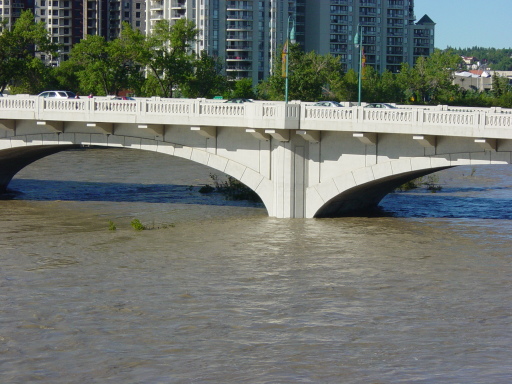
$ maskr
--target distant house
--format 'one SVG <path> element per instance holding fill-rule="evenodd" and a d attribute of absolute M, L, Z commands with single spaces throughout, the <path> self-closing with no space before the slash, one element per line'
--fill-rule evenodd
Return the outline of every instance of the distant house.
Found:
<path fill-rule="evenodd" d="M 478 61 L 478 59 L 477 58 L 472 56 L 470 57 L 465 56 L 461 56 L 462 59 L 467 66 L 470 66 Z"/>

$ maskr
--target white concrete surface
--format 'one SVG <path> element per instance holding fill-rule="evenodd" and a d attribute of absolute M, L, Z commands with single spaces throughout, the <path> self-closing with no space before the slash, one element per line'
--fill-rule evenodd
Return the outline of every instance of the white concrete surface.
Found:
<path fill-rule="evenodd" d="M 124 147 L 159 152 L 188 159 L 228 174 L 243 182 L 260 195 L 270 216 L 284 218 L 310 218 L 320 215 L 338 215 L 351 208 L 365 207 L 365 195 L 369 206 L 375 205 L 396 183 L 447 167 L 470 164 L 510 164 L 512 159 L 512 110 L 441 106 L 424 108 L 400 106 L 396 109 L 376 110 L 359 107 L 330 108 L 312 106 L 308 103 L 293 102 L 289 103 L 257 101 L 253 103 L 231 104 L 215 100 L 195 100 L 151 98 L 128 101 L 103 98 L 59 100 L 42 99 L 36 96 L 21 95 L 0 98 L 0 181 L 5 187 L 14 174 L 12 163 L 28 157 L 29 147 L 53 147 L 65 145 Z"/>

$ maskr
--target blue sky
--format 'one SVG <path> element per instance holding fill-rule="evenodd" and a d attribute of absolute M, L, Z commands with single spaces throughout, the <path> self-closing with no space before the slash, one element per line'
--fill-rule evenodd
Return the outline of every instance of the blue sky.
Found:
<path fill-rule="evenodd" d="M 426 14 L 436 23 L 435 34 L 435 47 L 443 49 L 449 46 L 456 48 L 467 48 L 475 46 L 499 48 L 512 48 L 512 0 L 415 0 L 414 8 L 417 21 Z"/>

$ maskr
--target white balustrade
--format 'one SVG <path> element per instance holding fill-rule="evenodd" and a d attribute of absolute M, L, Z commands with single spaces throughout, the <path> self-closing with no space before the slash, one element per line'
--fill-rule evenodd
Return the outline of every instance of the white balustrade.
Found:
<path fill-rule="evenodd" d="M 424 111 L 424 123 L 430 124 L 441 125 L 464 125 L 473 126 L 475 123 L 474 119 L 475 115 L 472 113 L 466 113 L 446 111 L 435 111 L 437 112 L 429 111 Z"/>
<path fill-rule="evenodd" d="M 218 125 L 236 126 L 254 128 L 299 129 L 301 119 L 309 124 L 307 129 L 322 130 L 327 123 L 330 130 L 345 130 L 345 124 L 362 124 L 360 130 L 364 131 L 365 122 L 371 123 L 374 130 L 376 124 L 382 124 L 387 131 L 394 124 L 417 126 L 448 126 L 489 128 L 512 128 L 512 110 L 499 108 L 481 108 L 438 106 L 426 106 L 422 108 L 417 106 L 401 106 L 397 109 L 385 109 L 379 110 L 361 107 L 320 107 L 298 102 L 284 103 L 271 101 L 238 104 L 215 100 L 197 99 L 136 98 L 135 100 L 115 100 L 103 97 L 72 99 L 53 99 L 27 95 L 0 96 L 0 120 L 27 118 L 59 120 L 59 115 L 65 121 L 98 121 L 99 116 L 104 117 L 102 121 L 115 123 L 118 114 L 120 121 L 157 124 L 161 116 L 167 118 L 170 114 L 179 117 L 183 123 L 193 120 L 194 124 L 205 125 L 212 119 Z"/>

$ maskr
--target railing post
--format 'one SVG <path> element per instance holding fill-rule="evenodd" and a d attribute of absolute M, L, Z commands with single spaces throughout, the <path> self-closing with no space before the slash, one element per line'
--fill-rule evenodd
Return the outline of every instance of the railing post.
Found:
<path fill-rule="evenodd" d="M 474 126 L 478 129 L 483 129 L 485 125 L 485 111 L 483 117 L 482 115 L 482 111 L 475 111 L 474 113 L 473 111 L 474 121 Z"/>
<path fill-rule="evenodd" d="M 201 105 L 204 101 L 206 99 L 198 99 L 200 98 L 193 100 L 193 104 L 191 110 L 192 108 L 191 114 L 195 116 L 200 116 L 201 112 Z"/>
<path fill-rule="evenodd" d="M 41 119 L 42 110 L 43 112 L 44 110 L 44 106 L 45 98 L 37 96 L 33 96 L 36 98 L 36 109 L 35 113 L 36 119 Z"/>
<path fill-rule="evenodd" d="M 138 109 L 138 113 L 142 116 L 145 116 L 147 112 L 147 100 L 145 99 L 141 100 L 137 100 Z"/>

